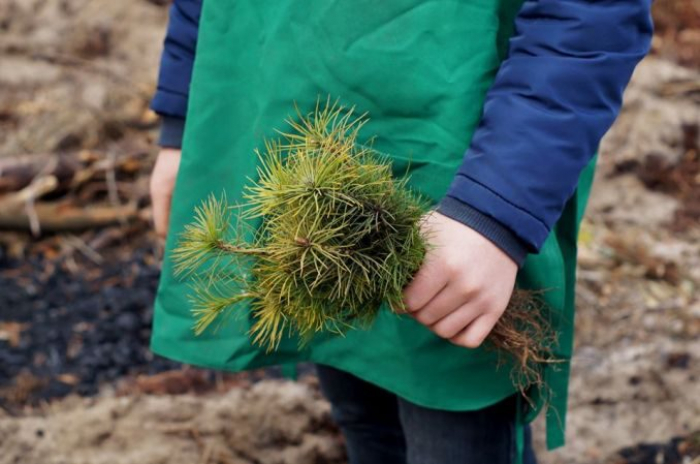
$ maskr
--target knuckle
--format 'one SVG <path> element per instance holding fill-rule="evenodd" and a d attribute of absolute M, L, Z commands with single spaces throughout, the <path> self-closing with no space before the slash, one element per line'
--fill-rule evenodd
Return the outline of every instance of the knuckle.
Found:
<path fill-rule="evenodd" d="M 479 348 L 482 344 L 486 338 L 486 334 L 481 331 L 476 332 L 472 329 L 473 330 L 468 330 L 461 334 L 450 339 L 453 344 L 463 347 L 472 349 Z"/>
<path fill-rule="evenodd" d="M 416 312 L 419 308 L 417 305 L 417 302 L 415 298 L 411 296 L 406 296 L 404 299 L 404 307 L 407 312 L 411 312 L 412 313 Z"/>
<path fill-rule="evenodd" d="M 404 300 L 404 306 L 407 312 L 412 313 L 413 313 L 417 312 L 420 308 L 417 301 L 413 298 L 409 299 Z"/>
<path fill-rule="evenodd" d="M 457 275 L 461 273 L 465 266 L 457 260 L 451 257 L 447 257 L 445 260 L 443 265 L 445 270 L 452 275 Z"/>
<path fill-rule="evenodd" d="M 481 309 L 480 313 L 489 313 L 493 312 L 497 306 L 497 300 L 493 296 L 479 288 L 474 290 L 472 295 L 474 304 Z"/>
<path fill-rule="evenodd" d="M 472 285 L 468 283 L 463 283 L 458 287 L 459 297 L 465 300 L 471 300 L 476 296 L 478 292 L 476 288 Z"/>
<path fill-rule="evenodd" d="M 465 286 L 460 287 L 460 297 L 461 297 L 466 300 L 471 300 L 476 294 L 476 290 L 468 285 L 463 285 Z"/>
<path fill-rule="evenodd" d="M 466 337 L 464 341 L 463 342 L 465 347 L 473 349 L 478 348 L 482 345 L 483 341 L 483 337 Z"/>
<path fill-rule="evenodd" d="M 429 325 L 433 323 L 435 321 L 434 320 L 433 316 L 429 313 L 425 311 L 419 311 L 416 315 L 416 320 L 425 325 Z"/>
<path fill-rule="evenodd" d="M 498 299 L 490 297 L 485 297 L 481 303 L 482 310 L 482 314 L 488 314 L 492 318 L 497 318 L 506 310 L 506 305 L 499 301 Z"/>
<path fill-rule="evenodd" d="M 452 327 L 448 325 L 437 325 L 432 329 L 435 334 L 441 338 L 445 339 L 449 339 L 455 336 L 457 331 Z"/>

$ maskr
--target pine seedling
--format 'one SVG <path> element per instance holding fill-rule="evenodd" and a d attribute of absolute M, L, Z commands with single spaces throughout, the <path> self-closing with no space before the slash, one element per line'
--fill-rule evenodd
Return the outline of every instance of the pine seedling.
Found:
<path fill-rule="evenodd" d="M 402 291 L 422 264 L 429 243 L 419 227 L 429 204 L 407 186 L 408 178 L 393 177 L 390 159 L 357 140 L 359 131 L 367 121 L 366 115 L 356 116 L 353 110 L 328 102 L 323 106 L 319 103 L 313 113 L 287 119 L 289 131 L 280 133 L 280 138 L 266 141 L 263 150 L 256 152 L 259 159 L 257 176 L 244 191 L 245 204 L 236 219 L 260 223 L 247 242 L 231 225 L 231 207 L 225 197 L 211 196 L 195 210 L 193 223 L 187 225 L 173 254 L 176 273 L 193 279 L 192 313 L 196 319 L 194 329 L 198 335 L 245 300 L 250 305 L 253 322 L 250 335 L 254 343 L 274 351 L 286 333 L 297 334 L 303 345 L 319 332 L 330 332 L 341 335 L 354 328 L 369 326 L 376 316 L 380 305 L 385 300 L 395 313 L 403 311 Z M 541 381 L 540 363 L 549 361 L 554 338 L 539 307 L 528 292 L 517 290 L 505 314 L 490 337 L 491 346 L 516 358 L 517 382 L 525 387 Z"/>

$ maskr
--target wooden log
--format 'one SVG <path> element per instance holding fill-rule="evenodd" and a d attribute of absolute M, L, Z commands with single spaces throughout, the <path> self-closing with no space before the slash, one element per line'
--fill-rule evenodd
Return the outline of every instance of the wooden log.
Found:
<path fill-rule="evenodd" d="M 148 164 L 147 155 L 140 151 L 113 156 L 87 151 L 65 154 L 37 154 L 0 158 L 0 194 L 18 191 L 28 186 L 36 178 L 42 176 L 54 176 L 58 182 L 55 190 L 61 192 L 72 190 L 89 181 L 103 181 L 108 173 L 121 173 L 132 175 L 143 168 L 144 164 Z"/>
<path fill-rule="evenodd" d="M 16 192 L 28 186 L 37 176 L 54 176 L 58 182 L 56 187 L 62 190 L 68 188 L 76 172 L 82 169 L 81 163 L 73 157 L 53 154 L 38 154 L 4 158 L 0 158 L 0 193 Z"/>
<path fill-rule="evenodd" d="M 84 207 L 76 207 L 68 201 L 60 201 L 56 202 L 40 202 L 33 205 L 30 212 L 27 207 L 16 203 L 13 208 L 0 208 L 0 229 L 30 229 L 32 225 L 32 216 L 35 217 L 41 231 L 57 232 L 82 230 L 121 223 L 129 223 L 138 219 L 138 209 L 135 203 L 117 206 L 105 205 L 95 205 Z"/>

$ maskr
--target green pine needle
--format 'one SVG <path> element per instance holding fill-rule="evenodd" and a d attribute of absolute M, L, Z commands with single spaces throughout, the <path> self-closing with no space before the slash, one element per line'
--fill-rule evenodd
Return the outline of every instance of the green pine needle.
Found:
<path fill-rule="evenodd" d="M 250 336 L 253 343 L 274 351 L 286 335 L 296 335 L 303 346 L 319 332 L 343 335 L 353 328 L 366 326 L 373 321 L 383 301 L 396 313 L 404 311 L 403 290 L 424 260 L 428 239 L 419 227 L 429 204 L 408 188 L 408 177 L 393 178 L 390 159 L 357 140 L 359 131 L 367 121 L 366 115 L 356 116 L 352 109 L 320 101 L 314 112 L 287 120 L 289 128 L 280 139 L 265 141 L 264 150 L 257 152 L 259 163 L 256 179 L 251 179 L 243 194 L 247 202 L 234 219 L 225 196 L 210 195 L 195 211 L 192 223 L 186 226 L 172 255 L 176 275 L 191 278 L 193 290 L 191 300 L 195 334 L 200 335 L 214 324 L 219 325 L 245 302 L 250 303 L 252 322 Z M 545 307 L 529 290 L 516 290 L 507 309 L 489 337 L 490 345 L 514 360 L 514 382 L 524 393 L 530 385 L 543 386 L 543 365 L 556 361 L 552 347 L 556 345 L 556 335 L 549 325 Z M 251 235 L 232 230 L 232 218 L 253 229 Z"/>
<path fill-rule="evenodd" d="M 274 350 L 287 333 L 296 333 L 304 343 L 321 331 L 343 334 L 353 327 L 366 325 L 374 319 L 382 301 L 388 301 L 392 308 L 402 308 L 402 291 L 419 267 L 425 255 L 426 245 L 420 231 L 420 222 L 428 204 L 407 187 L 407 179 L 394 179 L 389 159 L 357 141 L 358 131 L 368 121 L 364 115 L 356 116 L 352 110 L 328 101 L 322 106 L 320 101 L 313 113 L 286 120 L 290 130 L 281 133 L 282 139 L 266 141 L 264 150 L 257 153 L 260 160 L 256 178 L 245 190 L 246 205 L 240 217 L 246 220 L 263 219 L 251 243 L 229 239 L 230 207 L 224 197 L 211 196 L 195 209 L 194 221 L 187 226 L 173 255 L 176 273 L 185 276 L 198 275 L 193 299 L 196 333 L 200 334 L 223 314 L 234 310 L 242 300 L 252 300 L 253 324 L 251 334 L 253 342 Z M 225 275 L 226 263 L 221 259 L 242 256 L 252 257 L 248 265 L 249 278 Z M 222 279 L 234 279 L 236 290 L 230 295 L 215 286 Z"/>

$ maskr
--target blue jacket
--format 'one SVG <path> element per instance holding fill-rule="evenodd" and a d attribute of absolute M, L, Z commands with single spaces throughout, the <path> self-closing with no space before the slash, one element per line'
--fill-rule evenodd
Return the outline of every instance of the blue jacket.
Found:
<path fill-rule="evenodd" d="M 594 156 L 601 138 L 609 128 L 620 110 L 623 92 L 636 65 L 649 51 L 652 35 L 651 0 L 526 0 L 516 19 L 516 33 L 510 41 L 509 50 L 487 95 L 482 118 L 460 168 L 438 210 L 482 233 L 521 265 L 527 253 L 538 251 L 576 188 L 580 172 Z M 174 0 L 164 45 L 157 91 L 150 106 L 163 117 L 161 145 L 180 146 L 184 124 L 202 0 Z"/>

